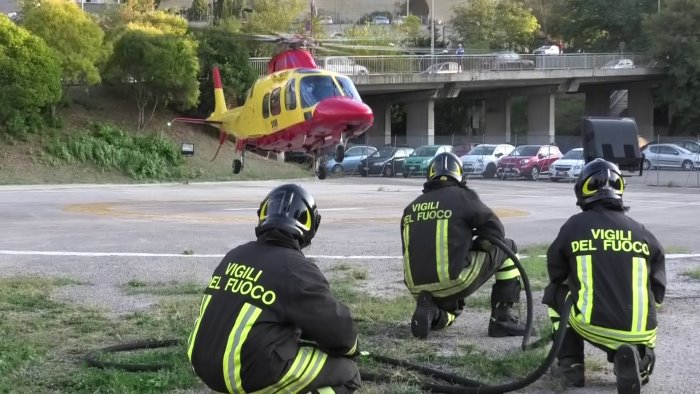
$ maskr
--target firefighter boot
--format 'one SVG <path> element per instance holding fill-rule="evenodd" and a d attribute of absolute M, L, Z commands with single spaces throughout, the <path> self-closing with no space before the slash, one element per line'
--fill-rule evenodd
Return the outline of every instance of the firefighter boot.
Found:
<path fill-rule="evenodd" d="M 653 371 L 655 364 L 655 355 L 653 349 L 648 347 L 643 347 L 642 352 L 640 352 L 640 375 L 642 379 L 642 385 L 646 385 L 649 381 L 651 375 Z M 642 353 L 644 354 L 642 357 Z"/>
<path fill-rule="evenodd" d="M 439 309 L 428 292 L 423 291 L 419 293 L 416 305 L 416 308 L 411 320 L 411 330 L 414 337 L 423 339 L 427 338 L 433 324 L 433 320 L 439 317 Z"/>
<path fill-rule="evenodd" d="M 557 366 L 552 367 L 552 374 L 563 379 L 567 386 L 580 387 L 585 387 L 585 366 L 583 362 L 570 358 L 560 359 Z"/>
<path fill-rule="evenodd" d="M 505 303 L 497 302 L 492 308 L 491 318 L 488 327 L 488 337 L 523 336 L 525 333 L 525 325 L 518 320 L 519 319 L 512 314 L 512 303 Z"/>
<path fill-rule="evenodd" d="M 618 348 L 614 358 L 614 370 L 616 375 L 618 394 L 640 394 L 642 383 L 640 373 L 640 358 L 636 347 L 628 345 L 623 345 Z"/>

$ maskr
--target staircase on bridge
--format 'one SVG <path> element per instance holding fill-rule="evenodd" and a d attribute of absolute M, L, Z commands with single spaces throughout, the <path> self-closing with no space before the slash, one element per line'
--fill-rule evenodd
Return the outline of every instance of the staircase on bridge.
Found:
<path fill-rule="evenodd" d="M 611 93 L 610 98 L 610 116 L 614 117 L 618 117 L 625 116 L 624 112 L 625 113 L 628 107 L 628 90 L 624 89 L 625 90 L 616 90 Z"/>

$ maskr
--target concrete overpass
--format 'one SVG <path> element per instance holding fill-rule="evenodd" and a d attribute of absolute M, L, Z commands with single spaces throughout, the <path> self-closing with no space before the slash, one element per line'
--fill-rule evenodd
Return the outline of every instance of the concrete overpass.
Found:
<path fill-rule="evenodd" d="M 479 135 L 479 142 L 514 142 L 510 131 L 511 97 L 526 96 L 528 103 L 528 122 L 527 135 L 517 137 L 529 143 L 549 143 L 555 141 L 555 97 L 559 94 L 585 93 L 585 115 L 598 116 L 616 116 L 620 113 L 611 113 L 613 106 L 611 97 L 618 103 L 622 91 L 627 101 L 627 115 L 636 119 L 641 137 L 653 140 L 653 89 L 665 75 L 665 70 L 648 61 L 644 54 L 565 54 L 553 56 L 520 55 L 517 62 L 499 63 L 494 56 L 350 56 L 348 60 L 367 68 L 369 75 L 351 75 L 364 101 L 372 107 L 376 122 L 367 134 L 366 140 L 375 145 L 393 142 L 391 128 L 391 105 L 397 103 L 406 104 L 407 124 L 405 142 L 412 145 L 446 143 L 435 136 L 434 101 L 462 96 L 483 103 L 468 115 L 472 118 L 473 135 Z M 461 69 L 442 73 L 431 73 L 426 71 L 432 64 L 457 63 Z M 264 74 L 267 59 L 251 59 L 252 64 Z M 618 62 L 621 58 L 633 60 L 634 67 L 620 68 Z M 467 135 L 462 131 L 458 131 L 460 135 Z"/>

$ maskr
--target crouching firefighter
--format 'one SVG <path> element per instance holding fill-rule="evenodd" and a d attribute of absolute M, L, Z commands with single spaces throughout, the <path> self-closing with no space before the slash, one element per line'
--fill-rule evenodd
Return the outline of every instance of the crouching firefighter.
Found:
<path fill-rule="evenodd" d="M 602 159 L 596 159 L 585 165 L 575 187 L 577 205 L 584 211 L 571 217 L 561 228 L 557 237 L 547 251 L 547 264 L 550 282 L 545 291 L 543 302 L 549 306 L 549 313 L 555 329 L 560 325 L 558 313 L 566 297 L 574 297 L 563 344 L 558 354 L 558 366 L 553 368 L 553 373 L 564 379 L 567 385 L 581 387 L 585 386 L 584 340 L 606 352 L 608 361 L 613 363 L 619 393 L 639 393 L 643 384 L 647 383 L 654 367 L 654 352 L 657 330 L 656 307 L 663 302 L 666 283 L 664 251 L 657 239 L 642 225 L 626 215 L 622 199 L 625 184 L 619 170 L 615 165 Z"/>
<path fill-rule="evenodd" d="M 516 253 L 518 249 L 512 240 L 504 238 L 504 228 L 499 219 L 462 180 L 462 168 L 460 159 L 454 153 L 442 153 L 437 155 L 428 167 L 427 178 L 422 194 L 406 207 L 401 222 L 402 242 L 405 284 L 416 300 L 416 308 L 411 320 L 411 332 L 417 338 L 427 338 L 431 330 L 439 330 L 451 325 L 463 310 L 466 297 L 476 291 L 494 274 L 496 278 L 491 294 L 492 313 L 488 327 L 488 335 L 492 337 L 523 336 L 526 328 L 512 313 L 513 304 L 519 301 L 521 287 L 519 271 L 503 251 L 486 240 L 488 236 L 503 241 Z M 480 235 L 473 241 L 475 233 Z"/>
<path fill-rule="evenodd" d="M 358 354 L 357 331 L 348 308 L 333 297 L 326 279 L 316 265 L 305 257 L 301 250 L 309 245 L 319 227 L 321 217 L 312 196 L 298 185 L 286 184 L 273 189 L 262 202 L 258 211 L 259 223 L 255 229 L 257 240 L 239 246 L 229 252 L 215 270 L 203 297 L 199 315 L 188 341 L 188 356 L 195 372 L 208 387 L 217 392 L 242 393 L 250 392 L 271 393 L 327 392 L 348 393 L 360 388 L 360 375 L 353 357 Z"/>

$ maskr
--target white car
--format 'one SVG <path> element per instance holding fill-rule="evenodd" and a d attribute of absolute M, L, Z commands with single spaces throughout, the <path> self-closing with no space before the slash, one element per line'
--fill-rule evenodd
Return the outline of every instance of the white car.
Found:
<path fill-rule="evenodd" d="M 367 75 L 370 73 L 366 67 L 357 64 L 351 59 L 346 57 L 334 56 L 330 56 L 332 57 L 327 57 L 320 60 L 320 67 L 326 70 L 334 72 L 341 74 L 350 75 Z"/>
<path fill-rule="evenodd" d="M 439 63 L 431 66 L 423 72 L 425 73 L 430 74 L 438 74 L 455 73 L 459 73 L 459 64 L 456 62 L 442 62 L 444 63 Z"/>
<path fill-rule="evenodd" d="M 613 60 L 605 64 L 602 68 L 607 69 L 620 69 L 635 68 L 634 62 L 630 59 L 620 59 L 618 60 Z"/>
<path fill-rule="evenodd" d="M 533 51 L 533 54 L 546 55 L 558 55 L 561 53 L 560 48 L 556 45 L 546 45 L 538 48 Z"/>
<path fill-rule="evenodd" d="M 583 155 L 583 148 L 575 148 L 570 150 L 558 160 L 553 162 L 551 166 L 549 179 L 553 182 L 557 182 L 562 179 L 567 180 L 574 180 L 579 177 L 585 163 Z"/>
<path fill-rule="evenodd" d="M 389 25 L 390 23 L 390 21 L 388 17 L 384 16 L 375 16 L 373 19 L 373 20 L 372 24 L 379 25 Z"/>
<path fill-rule="evenodd" d="M 318 19 L 318 23 L 321 24 L 333 24 L 333 20 L 332 17 L 328 16 L 320 16 Z"/>
<path fill-rule="evenodd" d="M 500 158 L 511 153 L 516 148 L 512 145 L 508 144 L 481 144 L 472 149 L 467 154 L 460 157 L 462 162 L 463 170 L 465 176 L 472 175 L 482 176 L 484 179 L 493 178 L 496 173 L 497 164 Z"/>

